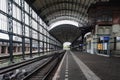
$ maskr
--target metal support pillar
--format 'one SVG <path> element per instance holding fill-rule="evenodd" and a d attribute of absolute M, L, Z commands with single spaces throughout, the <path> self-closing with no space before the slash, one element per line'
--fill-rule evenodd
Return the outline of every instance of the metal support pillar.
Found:
<path fill-rule="evenodd" d="M 13 59 L 14 58 L 13 53 L 13 23 L 12 19 L 13 11 L 13 0 L 8 0 L 8 22 L 9 36 L 9 50 L 10 58 L 10 62 L 14 62 Z"/>
<path fill-rule="evenodd" d="M 24 25 L 25 21 L 25 14 L 23 10 L 24 10 L 24 6 L 25 6 L 24 0 L 21 0 L 21 15 L 22 27 L 22 57 L 24 61 L 25 57 L 25 23 Z"/>
<path fill-rule="evenodd" d="M 32 58 L 32 38 L 30 38 L 30 58 Z"/>
<path fill-rule="evenodd" d="M 23 35 L 22 40 L 22 57 L 24 61 L 25 58 L 25 39 Z"/>
<path fill-rule="evenodd" d="M 29 14 L 30 12 L 29 23 L 30 27 L 29 31 L 30 43 L 30 58 L 32 58 L 32 27 L 31 29 L 32 25 L 32 18 L 31 20 L 32 14 L 32 10 L 29 6 Z"/>
<path fill-rule="evenodd" d="M 38 35 L 38 54 L 40 57 L 40 32 L 39 34 L 40 30 L 40 27 L 38 23 L 39 23 L 40 23 L 39 18 L 38 16 L 37 21 L 39 22 L 37 23 Z"/>
<path fill-rule="evenodd" d="M 114 37 L 114 50 L 116 50 L 116 37 Z"/>

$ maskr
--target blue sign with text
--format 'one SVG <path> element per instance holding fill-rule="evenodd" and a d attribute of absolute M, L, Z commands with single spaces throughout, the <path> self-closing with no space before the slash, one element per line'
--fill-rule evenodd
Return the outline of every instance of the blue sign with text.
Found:
<path fill-rule="evenodd" d="M 111 38 L 109 36 L 105 36 L 104 39 L 105 40 L 107 41 Z"/>

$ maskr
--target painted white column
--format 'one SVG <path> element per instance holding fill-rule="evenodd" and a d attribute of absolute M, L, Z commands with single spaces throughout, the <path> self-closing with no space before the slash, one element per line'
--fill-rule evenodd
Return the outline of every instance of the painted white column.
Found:
<path fill-rule="evenodd" d="M 8 54 L 8 46 L 5 46 L 5 54 Z"/>

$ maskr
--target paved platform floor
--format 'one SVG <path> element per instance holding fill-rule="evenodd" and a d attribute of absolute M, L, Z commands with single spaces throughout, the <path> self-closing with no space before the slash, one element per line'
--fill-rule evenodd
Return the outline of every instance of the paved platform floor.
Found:
<path fill-rule="evenodd" d="M 76 63 L 72 56 L 72 54 L 70 54 L 70 52 L 65 53 L 67 54 L 63 63 L 62 68 L 60 74 L 59 80 L 77 80 L 81 79 L 82 80 L 87 80 L 79 67 Z"/>
<path fill-rule="evenodd" d="M 120 58 L 112 57 L 111 58 L 97 55 L 93 54 L 90 54 L 81 52 L 77 52 L 67 51 L 64 57 L 63 61 L 60 66 L 62 67 L 60 68 L 58 72 L 57 70 L 57 75 L 54 76 L 53 80 L 120 80 Z M 55 78 L 56 77 L 58 78 Z"/>

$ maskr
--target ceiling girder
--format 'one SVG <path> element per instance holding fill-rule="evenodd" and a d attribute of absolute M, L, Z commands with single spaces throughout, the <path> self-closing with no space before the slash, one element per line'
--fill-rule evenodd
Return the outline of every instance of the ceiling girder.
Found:
<path fill-rule="evenodd" d="M 45 21 L 48 16 L 54 14 L 52 13 L 60 12 L 61 13 L 62 16 L 63 12 L 62 14 L 61 12 L 64 11 L 62 12 L 67 11 L 75 12 L 79 14 L 80 14 L 80 15 L 76 17 L 79 18 L 81 14 L 82 15 L 84 15 L 84 12 L 76 11 L 78 10 L 66 9 L 59 9 L 52 11 L 43 15 L 41 15 L 44 19 Z M 72 15 L 71 13 L 70 15 Z M 55 17 L 54 15 L 53 17 Z M 65 15 L 66 15 L 66 14 L 65 13 Z"/>
<path fill-rule="evenodd" d="M 67 1 L 59 1 L 57 2 L 58 1 L 51 3 L 47 4 L 38 10 L 39 14 L 40 13 L 45 10 L 50 8 L 51 7 L 58 6 L 60 4 L 64 4 L 62 3 L 66 4 L 70 4 L 75 5 L 80 7 L 81 5 L 81 7 L 86 9 L 87 7 L 87 5 L 86 5 L 72 1 L 73 2 Z M 60 7 L 59 6 L 59 8 L 60 8 Z"/>

